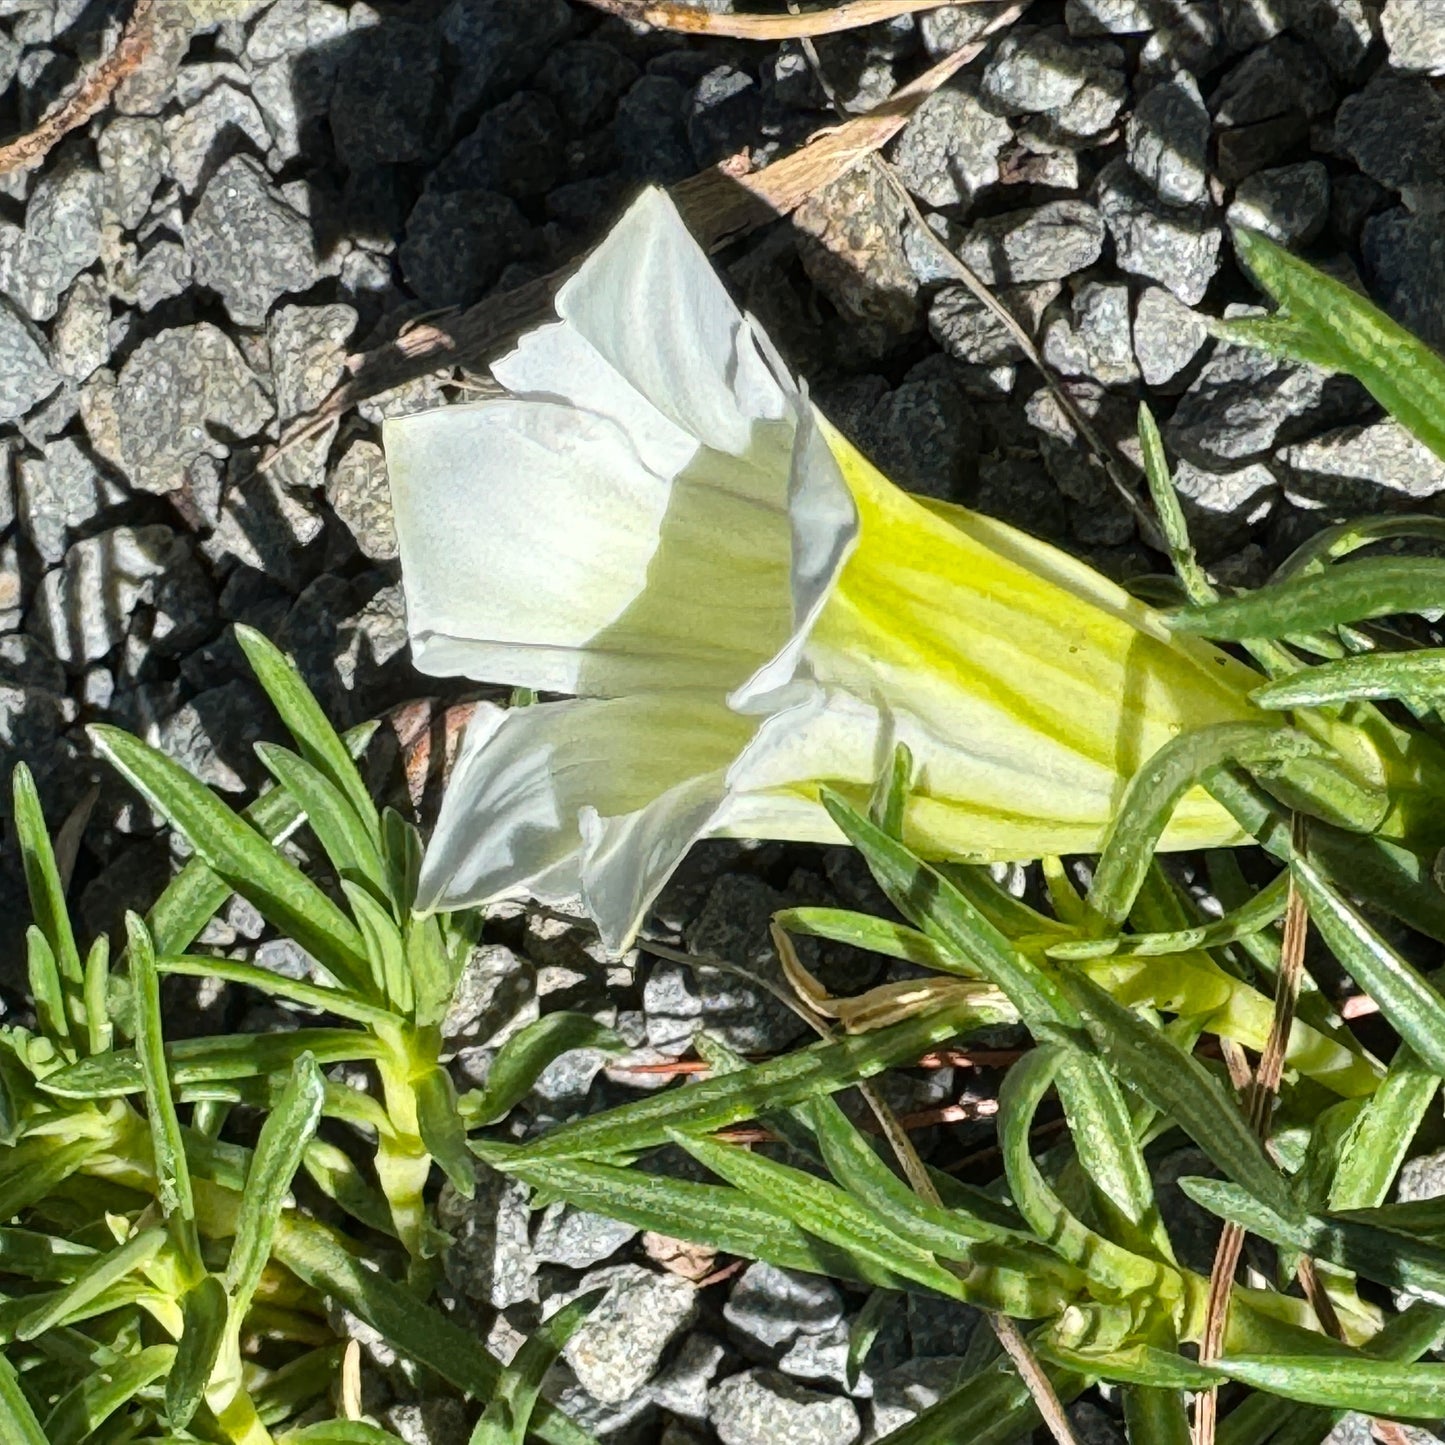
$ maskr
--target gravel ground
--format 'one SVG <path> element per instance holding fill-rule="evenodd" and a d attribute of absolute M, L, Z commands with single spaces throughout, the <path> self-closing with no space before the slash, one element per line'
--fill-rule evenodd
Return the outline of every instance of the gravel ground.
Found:
<path fill-rule="evenodd" d="M 516 286 L 580 254 L 642 181 L 673 182 L 744 149 L 765 162 L 836 118 L 801 48 L 643 34 L 570 0 L 459 0 L 378 5 L 282 0 L 165 0 L 157 48 L 105 111 L 31 170 L 0 181 L 0 762 L 28 761 L 57 822 L 99 783 L 76 874 L 76 907 L 88 931 L 106 929 L 160 889 L 176 857 L 155 819 L 88 759 L 81 727 L 105 719 L 143 733 L 209 783 L 238 798 L 260 778 L 250 745 L 273 730 L 230 629 L 255 624 L 290 650 L 338 722 L 351 723 L 434 693 L 409 667 L 377 423 L 455 394 L 433 377 L 375 399 L 265 472 L 256 460 L 288 421 L 313 407 L 341 377 L 345 360 L 428 312 Z M 1227 224 L 1257 226 L 1355 281 L 1430 341 L 1445 347 L 1445 4 L 1440 0 L 1037 0 L 1021 23 L 925 104 L 888 152 L 935 232 L 1024 319 L 1099 430 L 1128 451 L 1139 398 L 1161 419 L 1200 552 L 1220 580 L 1255 583 L 1319 526 L 1362 511 L 1434 508 L 1445 472 L 1346 382 L 1211 342 L 1201 322 L 1258 302 L 1232 257 Z M 915 1299 L 892 1314 L 855 1385 L 845 1383 L 846 1333 L 862 1297 L 758 1264 L 711 1283 L 712 1260 L 559 1205 L 531 1218 L 515 1187 L 486 1178 L 472 1204 L 446 1196 L 452 1303 L 505 1356 L 537 1317 L 598 1282 L 611 1291 L 556 1369 L 548 1391 L 609 1439 L 834 1445 L 876 1438 L 943 1393 L 978 1348 L 967 1313 Z M 720 259 L 734 287 L 837 422 L 903 484 L 1018 522 L 1125 580 L 1164 565 L 1008 338 L 948 274 L 876 174 L 860 168 Z M 543 1008 L 591 1009 L 650 1059 L 677 1056 L 703 1024 L 743 1051 L 775 1051 L 800 1039 L 795 1018 L 738 978 L 636 955 L 609 967 L 566 925 L 512 916 L 477 953 L 450 1022 L 459 1080 L 480 1078 L 506 1035 Z M 660 904 L 658 922 L 691 948 L 770 972 L 767 916 L 785 903 L 878 904 L 858 861 L 844 850 L 703 848 Z M 0 134 L 21 132 L 110 43 L 118 18 L 101 0 L 0 0 Z M 842 108 L 858 113 L 977 33 L 1000 5 L 959 6 L 817 42 L 822 71 Z M 517 1115 L 523 1132 L 623 1099 L 642 1084 L 585 1050 L 559 1059 Z M 421 1399 L 394 1361 L 379 1371 L 377 1410 L 408 1441 L 447 1445 L 468 1438 L 457 1402 Z M 223 989 L 173 999 L 176 1032 L 287 1026 L 283 1012 Z M 989 1078 L 946 1071 L 897 1084 L 909 1107 L 989 1096 Z M 816 966 L 849 992 L 874 981 L 865 960 L 826 952 Z M 261 937 L 259 918 L 235 904 L 208 937 L 221 946 Z M 1123 1438 L 1099 1402 L 1074 1407 L 1081 1442 Z M 21 917 L 14 858 L 0 872 L 4 918 Z M 21 1007 L 14 949 L 0 949 L 2 997 Z M 307 966 L 288 945 L 262 949 L 278 970 Z"/>

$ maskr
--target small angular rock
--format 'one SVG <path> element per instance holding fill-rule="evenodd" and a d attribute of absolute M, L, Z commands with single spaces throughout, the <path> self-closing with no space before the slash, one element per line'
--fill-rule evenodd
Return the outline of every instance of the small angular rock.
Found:
<path fill-rule="evenodd" d="M 379 39 L 360 31 L 343 45 L 328 113 L 338 157 L 350 169 L 418 161 L 426 154 L 440 99 L 441 63 L 436 32 L 430 27 L 402 21 L 389 21 Z"/>
<path fill-rule="evenodd" d="M 757 1359 L 775 1360 L 803 1334 L 825 1334 L 842 1322 L 844 1313 L 842 1296 L 832 1283 L 821 1276 L 791 1271 L 761 1262 L 749 1265 L 732 1288 L 723 1310 L 724 1318 Z"/>
<path fill-rule="evenodd" d="M 328 479 L 326 493 L 332 508 L 351 533 L 363 555 L 375 561 L 389 561 L 396 557 L 398 552 L 384 455 L 379 445 L 365 440 L 356 440 L 345 452 Z"/>
<path fill-rule="evenodd" d="M 1128 161 L 1140 178 L 1147 182 L 1161 201 L 1169 205 L 1194 206 L 1206 200 L 1208 179 L 1207 168 L 1210 121 L 1196 82 L 1186 73 L 1151 88 L 1137 103 L 1128 127 L 1127 148 Z"/>
<path fill-rule="evenodd" d="M 18 420 L 60 385 L 62 377 L 51 365 L 43 336 L 4 296 L 0 294 L 0 423 Z"/>
<path fill-rule="evenodd" d="M 753 1369 L 723 1380 L 710 1394 L 710 1417 L 722 1445 L 851 1445 L 859 1437 L 861 1426 L 855 1406 L 850 1400 L 809 1390 L 770 1370 Z"/>
<path fill-rule="evenodd" d="M 22 527 L 42 561 L 49 567 L 59 563 L 65 555 L 69 534 L 97 516 L 106 505 L 121 499 L 117 489 L 104 483 L 94 463 L 73 439 L 66 437 L 46 444 L 42 456 L 23 459 L 18 469 L 17 507 Z"/>
<path fill-rule="evenodd" d="M 1257 462 L 1232 471 L 1210 471 L 1180 459 L 1172 475 L 1193 544 L 1204 562 L 1214 562 L 1246 542 L 1265 521 L 1277 502 L 1280 488 L 1277 478 L 1268 466 Z"/>
<path fill-rule="evenodd" d="M 1445 237 L 1436 214 L 1421 214 L 1399 208 L 1367 219 L 1362 230 L 1361 252 L 1374 298 L 1393 318 L 1437 349 L 1445 349 Z"/>
<path fill-rule="evenodd" d="M 1389 53 L 1391 66 L 1397 71 L 1437 76 L 1445 74 L 1445 0 L 1387 0 L 1380 14 L 1380 23 Z"/>
<path fill-rule="evenodd" d="M 553 49 L 534 78 L 535 86 L 551 99 L 567 125 L 577 132 L 583 133 L 609 120 L 619 99 L 636 82 L 639 73 L 636 64 L 611 46 L 591 39 L 567 41 Z"/>
<path fill-rule="evenodd" d="M 519 6 L 515 0 L 451 0 L 441 14 L 439 27 L 445 56 L 455 71 L 449 82 L 449 112 L 454 119 L 477 110 L 525 82 L 568 34 L 573 16 L 565 0 L 531 0 Z"/>
<path fill-rule="evenodd" d="M 110 353 L 111 306 L 108 292 L 100 277 L 85 272 L 78 278 L 63 302 L 51 331 L 54 360 L 57 369 L 74 381 L 80 382 L 105 363 Z"/>
<path fill-rule="evenodd" d="M 1142 291 L 1136 303 L 1134 321 L 1134 348 L 1144 382 L 1151 387 L 1164 387 L 1193 361 L 1208 339 L 1208 331 L 1197 315 L 1164 287 L 1150 286 Z"/>
<path fill-rule="evenodd" d="M 138 226 L 146 214 L 152 197 L 165 175 L 168 158 L 164 127 L 160 121 L 149 117 L 120 116 L 106 124 L 97 141 L 97 152 L 104 183 L 103 197 L 106 218 L 113 217 L 123 228 L 130 229 Z"/>
<path fill-rule="evenodd" d="M 89 166 L 67 161 L 42 174 L 27 204 L 24 229 L 11 226 L 0 232 L 0 287 L 35 321 L 49 320 L 55 313 L 61 296 L 80 272 L 92 265 L 101 254 L 104 185 L 100 171 Z"/>
<path fill-rule="evenodd" d="M 1343 428 L 1282 449 L 1278 459 L 1284 471 L 1285 496 L 1295 505 L 1357 515 L 1435 496 L 1445 490 L 1445 463 L 1392 418 L 1366 425 Z"/>
<path fill-rule="evenodd" d="M 957 252 L 982 280 L 991 285 L 1006 285 L 1064 278 L 1092 265 L 1102 253 L 1105 231 L 1104 221 L 1097 209 L 1079 200 L 1059 200 L 1029 209 L 1009 212 L 980 221 L 970 228 Z"/>
<path fill-rule="evenodd" d="M 398 251 L 402 270 L 410 287 L 425 304 L 436 307 L 470 304 L 494 284 L 504 267 L 531 252 L 534 233 L 512 200 L 487 190 L 460 190 L 447 192 L 427 192 L 418 200 L 407 221 L 406 236 Z"/>
<path fill-rule="evenodd" d="M 1072 301 L 1072 322 L 1060 317 L 1045 331 L 1043 351 L 1046 360 L 1064 376 L 1089 378 L 1105 386 L 1127 385 L 1139 377 L 1131 340 L 1128 288 L 1121 284 L 1090 282 L 1079 288 Z"/>
<path fill-rule="evenodd" d="M 179 488 L 185 467 L 202 454 L 224 458 L 228 447 L 212 430 L 242 438 L 256 434 L 272 416 L 271 403 L 230 339 L 214 325 L 203 323 L 160 333 L 144 342 L 129 356 L 118 378 L 114 407 L 119 426 L 119 447 L 122 464 L 133 486 L 162 494 Z"/>
<path fill-rule="evenodd" d="M 1119 266 L 1128 273 L 1163 283 L 1185 304 L 1194 305 L 1201 301 L 1218 267 L 1222 232 L 1205 209 L 1173 207 L 1163 204 L 1134 173 L 1122 157 L 1108 164 L 1098 178 L 1098 206 L 1115 246 Z"/>
<path fill-rule="evenodd" d="M 187 195 L 193 193 L 205 179 L 222 146 L 228 151 L 237 149 L 237 141 L 243 136 L 263 154 L 270 147 L 270 136 L 261 112 L 247 93 L 231 84 L 220 84 L 200 97 L 183 111 L 165 121 L 165 144 L 169 157 L 168 174 L 174 177 Z"/>
<path fill-rule="evenodd" d="M 1320 161 L 1307 161 L 1284 167 L 1256 172 L 1241 182 L 1227 213 L 1227 221 L 1231 226 L 1258 230 L 1286 247 L 1305 246 L 1320 234 L 1330 216 L 1330 185 L 1328 173 Z"/>
<path fill-rule="evenodd" d="M 196 282 L 219 292 L 232 319 L 241 326 L 261 326 L 272 304 L 283 295 L 308 289 L 319 277 L 310 222 L 284 199 L 260 163 L 239 154 L 226 162 L 208 183 L 187 225 L 185 243 L 192 260 Z"/>
<path fill-rule="evenodd" d="M 932 206 L 968 205 L 979 191 L 999 181 L 998 153 L 1014 138 L 1009 122 L 989 110 L 979 101 L 977 82 L 969 81 L 937 90 L 915 112 L 899 139 L 893 158 L 901 179 L 918 198 Z"/>

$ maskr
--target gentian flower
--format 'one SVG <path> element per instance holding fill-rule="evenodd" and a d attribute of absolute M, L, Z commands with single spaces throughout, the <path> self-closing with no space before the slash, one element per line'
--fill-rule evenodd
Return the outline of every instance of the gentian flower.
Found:
<path fill-rule="evenodd" d="M 917 767 L 903 835 L 921 855 L 997 862 L 1097 849 L 1131 774 L 1182 729 L 1259 717 L 1245 697 L 1259 676 L 1198 639 L 1172 636 L 1156 614 L 1078 561 L 999 522 L 895 488 L 814 407 L 753 320 L 740 312 L 662 190 L 648 190 L 557 295 L 558 321 L 532 332 L 492 370 L 509 397 L 388 420 L 384 430 L 414 661 L 421 671 L 571 696 L 509 710 L 483 705 L 464 738 L 422 869 L 419 907 L 452 908 L 526 895 L 550 903 L 581 896 L 610 950 L 626 948 L 659 890 L 695 840 L 714 836 L 843 841 L 818 799 L 821 784 L 863 801 L 897 742 L 909 747 Z M 1178 808 L 1161 846 L 1177 849 L 1241 842 L 1236 823 L 1198 791 Z"/>

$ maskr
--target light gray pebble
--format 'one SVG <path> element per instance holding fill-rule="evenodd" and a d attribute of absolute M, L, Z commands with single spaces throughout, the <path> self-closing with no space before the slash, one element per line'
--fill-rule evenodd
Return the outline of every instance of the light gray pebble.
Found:
<path fill-rule="evenodd" d="M 823 1276 L 788 1270 L 761 1261 L 749 1265 L 733 1286 L 722 1313 L 743 1347 L 756 1357 L 772 1362 L 805 1334 L 826 1334 L 844 1321 L 843 1299 L 837 1288 Z"/>
<path fill-rule="evenodd" d="M 1262 45 L 1282 32 L 1288 23 L 1288 14 L 1283 0 L 1220 0 L 1225 37 L 1231 47 L 1240 50 Z"/>
<path fill-rule="evenodd" d="M 458 1400 L 446 1396 L 417 1402 L 391 1405 L 381 1413 L 385 1425 L 407 1445 L 466 1445 L 472 1435 L 467 1408 Z"/>
<path fill-rule="evenodd" d="M 1014 138 L 1008 121 L 985 107 L 979 99 L 977 82 L 970 80 L 940 89 L 926 99 L 907 123 L 893 157 L 901 178 L 913 193 L 930 206 L 968 205 L 980 190 L 999 181 L 998 153 Z"/>
<path fill-rule="evenodd" d="M 1006 285 L 1064 278 L 1092 265 L 1101 255 L 1106 227 L 1099 211 L 1081 200 L 1061 200 L 988 218 L 971 227 L 957 251 L 961 257 L 988 285 Z"/>
<path fill-rule="evenodd" d="M 437 1223 L 454 1241 L 443 1257 L 446 1276 L 451 1285 L 467 1297 L 503 1309 L 523 1301 L 538 1301 L 537 1263 L 531 1249 L 527 1185 L 505 1178 L 478 1162 L 475 1197 L 469 1201 L 455 1191 L 449 1182 L 443 1185 L 437 1204 Z"/>
<path fill-rule="evenodd" d="M 20 521 L 32 545 L 47 567 L 59 563 L 65 555 L 69 533 L 93 519 L 105 506 L 121 500 L 125 494 L 103 480 L 93 461 L 71 437 L 47 443 L 42 456 L 23 459 L 18 469 L 17 503 Z"/>
<path fill-rule="evenodd" d="M 681 1277 L 630 1264 L 585 1275 L 580 1289 L 547 1301 L 545 1315 L 576 1295 L 594 1288 L 605 1288 L 605 1295 L 564 1345 L 563 1356 L 584 1389 L 603 1405 L 618 1406 L 631 1399 L 653 1377 L 669 1344 L 693 1322 L 698 1310 L 696 1286 Z"/>
<path fill-rule="evenodd" d="M 1166 206 L 1156 197 L 1122 157 L 1106 165 L 1098 179 L 1098 207 L 1114 243 L 1119 267 L 1128 273 L 1161 282 L 1182 301 L 1192 306 L 1202 300 L 1218 267 L 1222 232 L 1206 209 Z"/>
<path fill-rule="evenodd" d="M 1086 83 L 1086 65 L 1078 47 L 1071 44 L 1066 35 L 1049 30 L 1015 26 L 999 44 L 982 77 L 981 93 L 985 102 L 1002 115 L 1020 115 L 1059 110 L 1074 101 Z"/>
<path fill-rule="evenodd" d="M 1088 37 L 1104 35 L 1123 35 L 1144 33 L 1154 28 L 1159 22 L 1154 0 L 1065 0 L 1065 24 L 1072 35 Z"/>
<path fill-rule="evenodd" d="M 472 948 L 456 984 L 450 1005 L 442 1023 L 442 1033 L 450 1047 L 465 1042 L 497 1048 L 538 1016 L 536 1005 L 536 969 L 529 960 L 502 944 L 480 944 Z"/>
<path fill-rule="evenodd" d="M 168 526 L 154 525 L 139 527 L 117 527 L 74 543 L 67 551 L 62 564 L 45 574 L 38 589 L 32 628 L 59 661 L 78 670 L 108 654 L 124 638 L 137 609 L 153 600 L 160 581 L 176 560 L 176 536 Z"/>
<path fill-rule="evenodd" d="M 1206 200 L 1208 184 L 1207 170 L 1210 118 L 1194 78 L 1184 73 L 1151 88 L 1136 104 L 1128 126 L 1127 153 L 1130 165 L 1165 204 L 1194 206 Z"/>
<path fill-rule="evenodd" d="M 772 1371 L 755 1368 L 723 1380 L 710 1394 L 711 1423 L 723 1445 L 852 1445 L 862 1432 L 857 1411 L 851 1400 L 807 1389 Z"/>
<path fill-rule="evenodd" d="M 141 343 L 125 362 L 118 379 L 114 401 L 121 461 L 132 484 L 144 490 L 163 494 L 179 488 L 186 465 L 200 455 L 224 458 L 229 448 L 211 429 L 242 439 L 257 434 L 272 416 L 271 403 L 229 336 L 208 322 L 166 331 Z"/>
<path fill-rule="evenodd" d="M 609 1258 L 639 1233 L 637 1226 L 616 1220 L 558 1201 L 548 1206 L 543 1212 L 534 1237 L 533 1252 L 539 1261 L 567 1266 L 576 1269 L 586 1269 Z"/>
<path fill-rule="evenodd" d="M 306 290 L 320 277 L 310 223 L 276 189 L 262 165 L 240 154 L 225 162 L 208 183 L 187 224 L 185 243 L 192 259 L 196 281 L 219 292 L 233 321 L 242 326 L 261 326 L 272 304 L 282 295 Z"/>
<path fill-rule="evenodd" d="M 918 29 L 927 53 L 936 60 L 950 55 L 983 35 L 987 28 L 1005 7 L 1006 0 L 987 0 L 987 3 L 947 5 L 922 13 L 918 18 Z"/>
<path fill-rule="evenodd" d="M 1389 53 L 1391 66 L 1397 71 L 1437 76 L 1445 74 L 1445 0 L 1387 0 L 1380 14 L 1380 23 Z"/>
<path fill-rule="evenodd" d="M 52 367 L 44 337 L 34 325 L 0 294 L 0 422 L 16 421 L 61 385 L 62 376 Z"/>
<path fill-rule="evenodd" d="M 163 237 L 148 247 L 138 259 L 134 274 L 134 301 L 142 311 L 149 311 L 166 300 L 184 293 L 193 279 L 194 269 L 190 253 L 178 239 Z"/>
<path fill-rule="evenodd" d="M 93 167 L 68 160 L 44 172 L 36 184 L 26 209 L 24 229 L 9 225 L 0 234 L 0 286 L 34 321 L 48 320 L 55 314 L 60 298 L 78 274 L 94 263 L 101 253 L 104 185 L 100 171 Z"/>
<path fill-rule="evenodd" d="M 1023 354 L 1012 335 L 995 314 L 962 284 L 942 288 L 931 301 L 928 321 L 930 333 L 948 355 L 956 361 L 972 366 L 994 366 L 1023 360 Z M 1059 295 L 1060 285 L 1056 280 L 1026 285 L 999 288 L 995 297 L 1018 320 L 1029 335 L 1036 335 L 1047 306 Z"/>
<path fill-rule="evenodd" d="M 372 560 L 387 561 L 397 557 L 398 548 L 384 454 L 378 444 L 359 438 L 349 446 L 332 471 L 326 486 L 327 498 L 334 511 L 351 533 L 361 553 Z"/>
<path fill-rule="evenodd" d="M 1173 480 L 1193 545 L 1204 562 L 1215 563 L 1248 540 L 1252 534 L 1266 522 L 1278 502 L 1280 490 L 1279 480 L 1269 466 L 1256 462 L 1231 471 L 1208 471 L 1184 459 L 1175 466 Z"/>
<path fill-rule="evenodd" d="M 1133 350 L 1130 328 L 1130 298 L 1127 285 L 1088 281 L 1077 290 L 1071 304 L 1072 319 L 1056 318 L 1044 332 L 1043 357 L 1064 376 L 1091 378 L 1105 386 L 1124 386 L 1138 379 L 1139 371 Z"/>
<path fill-rule="evenodd" d="M 243 136 L 263 154 L 270 148 L 271 138 L 263 116 L 249 94 L 232 84 L 222 83 L 200 96 L 182 112 L 165 120 L 165 139 L 169 154 L 168 173 L 188 196 L 197 190 L 214 164 L 219 142 L 223 139 L 227 150 L 240 149 L 238 143 Z"/>
<path fill-rule="evenodd" d="M 256 21 L 247 37 L 245 51 L 247 58 L 257 65 L 301 55 L 325 47 L 338 40 L 348 32 L 347 10 L 324 0 L 277 0 Z"/>
<path fill-rule="evenodd" d="M 168 161 L 164 127 L 159 120 L 149 117 L 119 116 L 107 123 L 97 141 L 97 155 L 105 184 L 103 193 L 105 214 L 126 229 L 137 227 L 146 214 L 152 197 L 164 178 Z"/>
<path fill-rule="evenodd" d="M 303 586 L 309 574 L 304 551 L 321 536 L 326 522 L 319 508 L 306 493 L 289 488 L 269 470 L 257 470 L 253 457 L 232 456 L 222 497 L 219 522 L 201 545 L 202 552 L 222 573 L 238 563 L 264 573 L 282 586 L 296 588 Z"/>
<path fill-rule="evenodd" d="M 1338 429 L 1282 449 L 1277 457 L 1283 469 L 1285 497 L 1296 506 L 1363 513 L 1382 509 L 1406 500 L 1424 500 L 1445 491 L 1445 463 L 1395 420 L 1388 418 L 1375 423 Z"/>
<path fill-rule="evenodd" d="M 1230 226 L 1257 230 L 1286 247 L 1303 246 L 1317 238 L 1328 222 L 1330 210 L 1330 185 L 1328 171 L 1320 161 L 1306 161 L 1283 167 L 1258 171 L 1240 182 L 1227 214 Z"/>
<path fill-rule="evenodd" d="M 711 1335 L 699 1329 L 686 1335 L 674 1358 L 660 1370 L 650 1383 L 649 1392 L 654 1402 L 672 1415 L 701 1424 L 707 1417 L 709 1389 L 718 1369 L 727 1355 L 727 1346 Z"/>
<path fill-rule="evenodd" d="M 223 792 L 238 793 L 248 788 L 253 743 L 265 736 L 266 705 L 257 688 L 249 682 L 237 680 L 201 692 L 161 722 L 153 738 L 158 747 L 206 785 Z M 290 939 L 277 939 L 258 946 L 254 961 L 271 971 L 296 980 L 311 977 L 316 970 L 307 953 Z"/>
<path fill-rule="evenodd" d="M 111 308 L 109 294 L 103 280 L 93 273 L 83 273 L 74 283 L 61 306 L 51 330 L 51 340 L 57 369 L 74 381 L 81 382 L 106 361 L 110 353 Z"/>
<path fill-rule="evenodd" d="M 271 374 L 274 380 L 278 421 L 282 426 L 319 405 L 344 375 L 349 340 L 359 319 L 353 307 L 335 303 L 321 306 L 283 305 L 274 310 L 266 325 Z M 339 424 L 333 421 L 316 435 L 281 452 L 274 464 L 279 476 L 290 486 L 319 486 L 324 482 L 326 457 Z"/>
<path fill-rule="evenodd" d="M 1141 73 L 1167 76 L 1179 73 L 1205 74 L 1217 67 L 1225 51 L 1219 0 L 1170 0 L 1162 21 L 1153 25 L 1141 49 L 1138 62 Z"/>
<path fill-rule="evenodd" d="M 1202 320 L 1167 289 L 1159 286 L 1148 286 L 1140 293 L 1135 307 L 1134 326 L 1134 349 L 1144 381 L 1151 387 L 1165 387 L 1189 366 L 1208 340 L 1208 331 Z"/>

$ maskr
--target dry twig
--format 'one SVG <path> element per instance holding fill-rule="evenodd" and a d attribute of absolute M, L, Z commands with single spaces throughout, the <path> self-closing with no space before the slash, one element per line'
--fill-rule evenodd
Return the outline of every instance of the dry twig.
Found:
<path fill-rule="evenodd" d="M 946 3 L 983 4 L 989 0 L 845 0 L 834 7 L 790 15 L 756 15 L 712 12 L 694 5 L 667 0 L 655 4 L 645 0 L 585 0 L 590 5 L 618 18 L 663 30 L 749 40 L 774 41 L 832 34 L 936 8 Z"/>
<path fill-rule="evenodd" d="M 135 4 L 114 48 L 66 97 L 62 98 L 37 127 L 0 148 L 0 174 L 39 164 L 66 134 L 83 124 L 103 109 L 120 83 L 138 69 L 149 50 L 153 36 L 152 22 L 155 0 L 135 0 Z"/>

